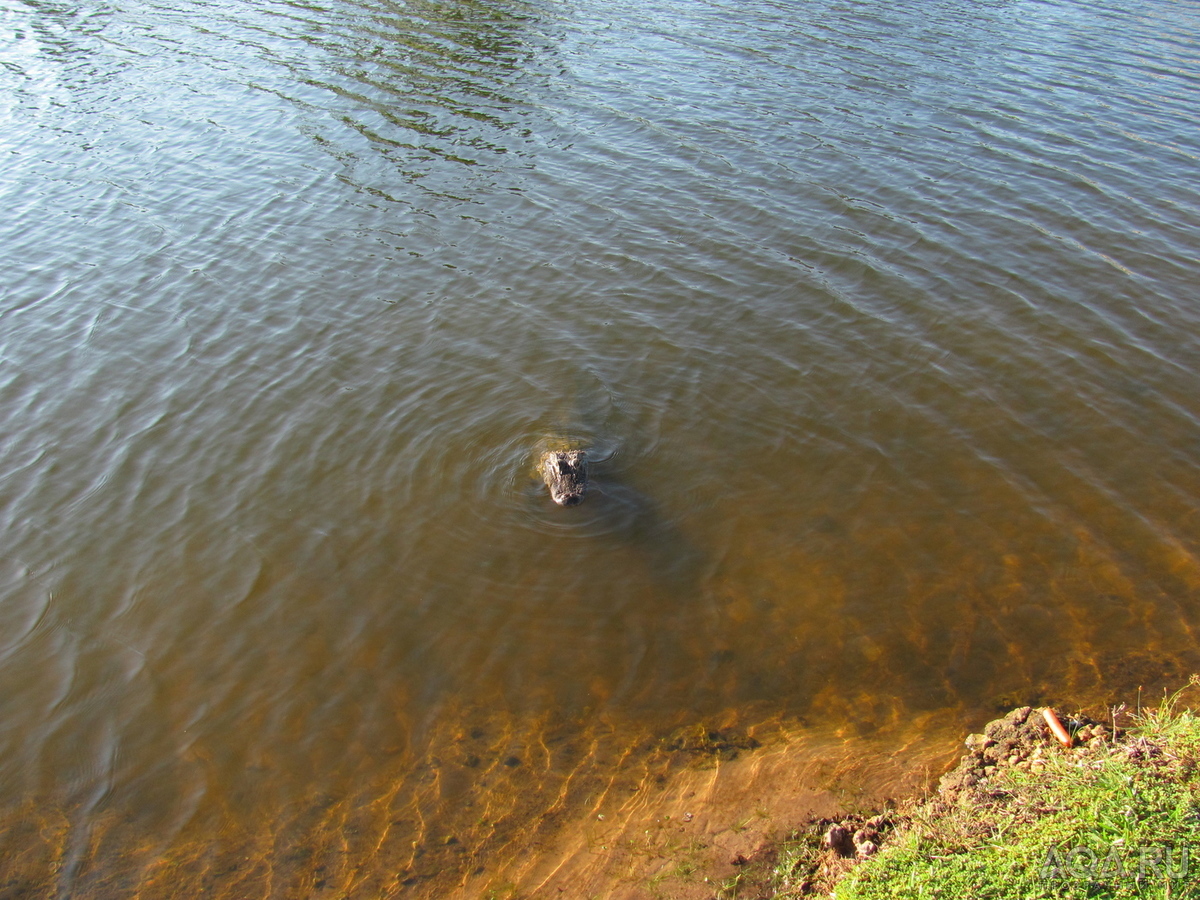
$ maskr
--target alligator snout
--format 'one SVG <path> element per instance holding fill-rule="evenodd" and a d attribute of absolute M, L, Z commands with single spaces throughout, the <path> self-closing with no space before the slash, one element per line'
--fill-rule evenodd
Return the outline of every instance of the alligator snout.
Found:
<path fill-rule="evenodd" d="M 574 506 L 584 501 L 588 485 L 588 465 L 585 450 L 569 450 L 567 451 L 549 451 L 543 454 L 539 463 L 539 471 L 550 492 L 552 499 L 558 504 L 564 506 Z"/>

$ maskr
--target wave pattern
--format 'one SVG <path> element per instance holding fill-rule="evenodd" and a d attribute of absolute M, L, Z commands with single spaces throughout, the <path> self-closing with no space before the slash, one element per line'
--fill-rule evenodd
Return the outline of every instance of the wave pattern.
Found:
<path fill-rule="evenodd" d="M 654 742 L 697 721 L 808 723 L 813 734 L 889 735 L 926 715 L 975 720 L 1014 701 L 1104 701 L 1196 671 L 1200 605 L 1200 333 L 1194 236 L 1200 226 L 1200 19 L 1179 4 L 1068 0 L 635 3 L 523 0 L 159 0 L 151 4 L 0 1 L 0 437 L 0 828 L 21 882 L 80 897 L 165 896 L 218 879 L 225 896 L 482 892 L 559 820 L 655 773 Z M 575 511 L 552 507 L 531 472 L 540 447 L 566 439 L 593 448 L 595 495 Z"/>

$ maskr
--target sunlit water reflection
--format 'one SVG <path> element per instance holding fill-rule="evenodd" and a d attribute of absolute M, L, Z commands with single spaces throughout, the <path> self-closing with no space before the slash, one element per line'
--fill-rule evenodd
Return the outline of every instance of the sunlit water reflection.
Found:
<path fill-rule="evenodd" d="M 879 791 L 904 781 L 882 759 L 938 760 L 962 729 L 1015 702 L 1103 703 L 1200 669 L 1196 498 L 1200 493 L 1200 335 L 1194 237 L 1200 224 L 1200 19 L 1172 2 L 823 3 L 283 2 L 60 3 L 0 0 L 0 424 L 0 506 L 7 538 L 0 563 L 0 890 L 21 897 L 443 895 L 536 855 L 562 823 L 695 761 L 677 735 L 714 728 L 735 751 L 784 733 L 819 761 L 880 758 Z M 577 509 L 554 508 L 532 473 L 540 449 L 564 439 L 593 448 L 595 492 Z"/>

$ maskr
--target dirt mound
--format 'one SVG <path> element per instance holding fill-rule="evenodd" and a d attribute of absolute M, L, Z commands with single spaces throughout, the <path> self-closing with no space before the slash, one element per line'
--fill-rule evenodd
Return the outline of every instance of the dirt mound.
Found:
<path fill-rule="evenodd" d="M 966 752 L 956 767 L 941 778 L 937 792 L 947 801 L 953 802 L 966 792 L 979 791 L 1001 768 L 1010 767 L 1040 771 L 1046 754 L 1063 750 L 1063 743 L 1052 732 L 1048 718 L 1029 707 L 1020 707 L 989 723 L 980 734 L 969 735 L 965 740 Z M 1087 747 L 1093 742 L 1105 743 L 1114 737 L 1110 729 L 1081 714 L 1067 718 L 1063 726 L 1071 747 Z"/>

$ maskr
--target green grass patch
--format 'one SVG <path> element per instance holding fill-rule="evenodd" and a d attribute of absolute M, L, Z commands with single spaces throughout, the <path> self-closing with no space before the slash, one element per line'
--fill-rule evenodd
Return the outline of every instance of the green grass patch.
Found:
<path fill-rule="evenodd" d="M 836 900 L 896 900 L 902 898 L 994 898 L 998 900 L 1044 898 L 1200 898 L 1200 720 L 1191 710 L 1178 707 L 1178 694 L 1156 711 L 1139 717 L 1135 728 L 1119 742 L 1099 745 L 1086 752 L 1048 754 L 1040 773 L 1003 768 L 980 790 L 962 794 L 953 804 L 936 798 L 909 812 L 907 821 L 878 855 L 852 868 L 835 887 Z"/>

